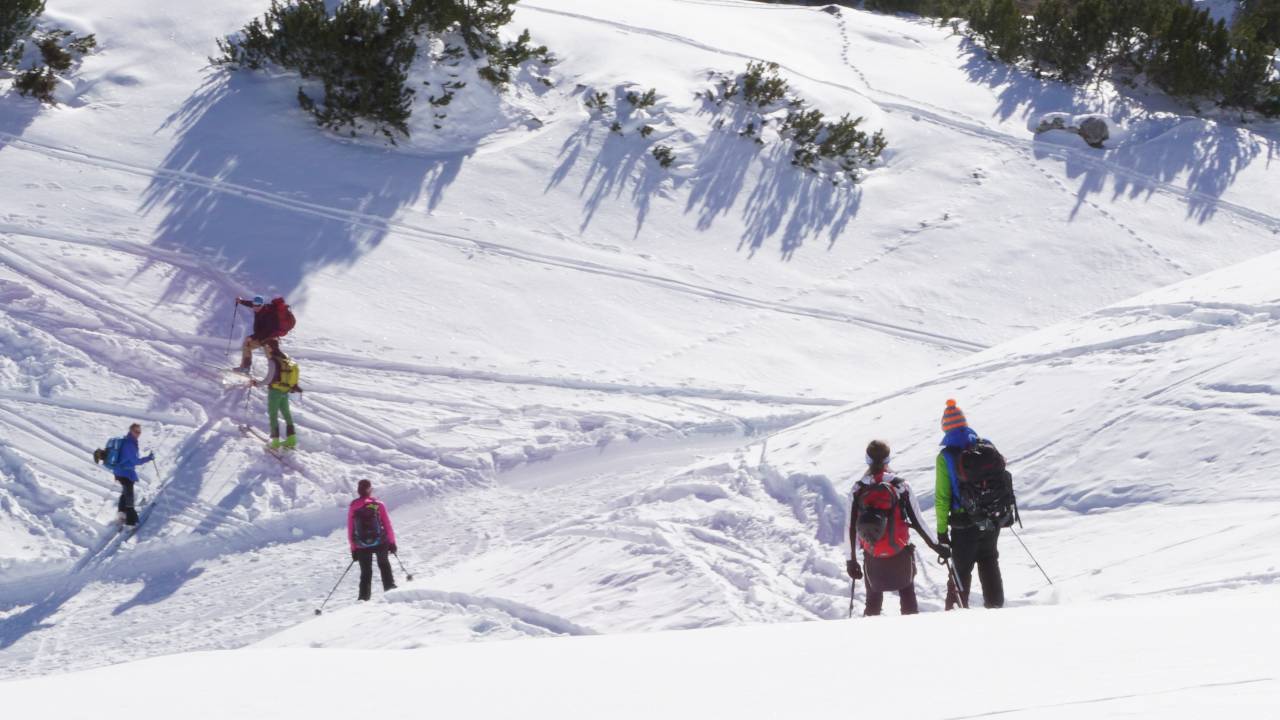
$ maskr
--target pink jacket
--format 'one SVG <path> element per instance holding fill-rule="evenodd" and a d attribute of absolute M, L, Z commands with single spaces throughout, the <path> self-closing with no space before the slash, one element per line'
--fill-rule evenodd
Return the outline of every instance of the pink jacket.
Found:
<path fill-rule="evenodd" d="M 394 531 L 384 503 L 371 496 L 355 498 L 349 506 L 347 523 L 349 544 L 352 551 L 358 550 L 354 537 L 354 516 L 359 509 L 370 503 L 376 503 L 378 507 L 379 517 L 386 534 L 386 544 L 388 545 L 396 543 Z"/>

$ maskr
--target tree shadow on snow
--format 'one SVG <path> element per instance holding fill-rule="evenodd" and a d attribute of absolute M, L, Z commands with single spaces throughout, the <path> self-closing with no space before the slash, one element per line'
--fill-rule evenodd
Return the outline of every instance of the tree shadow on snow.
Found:
<path fill-rule="evenodd" d="M 563 183 L 585 154 L 595 153 L 585 173 L 579 195 L 585 199 L 580 231 L 586 232 L 604 201 L 628 196 L 636 211 L 635 236 L 642 230 L 654 196 L 688 186 L 689 196 L 684 212 L 696 214 L 698 230 L 708 230 L 718 221 L 728 221 L 735 216 L 744 228 L 737 248 L 752 257 L 771 240 L 777 239 L 779 256 L 786 261 L 809 239 L 826 235 L 828 250 L 859 212 L 861 188 L 833 184 L 828 178 L 792 166 L 792 144 L 775 140 L 761 146 L 747 128 L 759 120 L 758 115 L 742 110 L 724 109 L 704 100 L 700 114 L 711 115 L 714 128 L 703 144 L 677 147 L 674 167 L 663 169 L 652 155 L 654 146 L 671 143 L 676 136 L 692 142 L 693 135 L 669 130 L 644 139 L 635 131 L 620 134 L 610 130 L 606 120 L 593 116 L 561 146 L 560 163 L 545 188 L 546 192 Z M 624 108 L 625 87 L 615 91 L 615 107 Z M 627 127 L 626 110 L 620 110 L 619 121 Z"/>
<path fill-rule="evenodd" d="M 701 112 L 713 117 L 713 132 L 694 158 L 692 187 L 686 210 L 698 212 L 700 229 L 709 228 L 718 216 L 727 216 L 736 208 L 743 191 L 750 187 L 739 211 L 745 228 L 737 248 L 753 256 L 770 240 L 776 238 L 780 257 L 788 261 L 807 239 L 826 235 L 828 250 L 856 216 L 861 202 L 861 187 L 845 183 L 837 185 L 829 177 L 792 165 L 794 144 L 774 138 L 762 143 L 757 140 L 760 129 L 758 114 L 735 107 L 727 109 L 704 100 Z"/>
<path fill-rule="evenodd" d="M 585 151 L 598 146 L 598 150 L 585 175 L 579 193 L 585 200 L 583 218 L 578 231 L 585 232 L 603 203 L 610 198 L 619 198 L 630 189 L 630 198 L 638 213 L 634 236 L 638 236 L 649 213 L 652 196 L 659 192 L 665 174 L 651 154 L 653 144 L 640 137 L 637 131 L 622 133 L 611 130 L 601 116 L 593 115 L 563 143 L 560 153 L 560 163 L 549 180 L 544 193 L 561 184 L 569 175 Z M 625 100 L 627 88 L 620 86 L 615 88 L 613 100 L 618 122 L 627 125 L 632 123 L 634 111 Z"/>
<path fill-rule="evenodd" d="M 1187 207 L 1186 216 L 1202 223 L 1212 218 L 1219 208 L 1222 196 L 1237 180 L 1241 172 L 1260 158 L 1269 166 L 1280 156 L 1280 139 L 1273 129 L 1270 136 L 1264 131 L 1184 117 L 1149 118 L 1117 147 L 1101 150 L 1081 146 L 1081 152 L 1066 155 L 1067 176 L 1079 182 L 1076 210 L 1090 196 L 1105 193 L 1110 183 L 1112 199 L 1148 197 L 1167 184 L 1181 192 Z M 1053 148 L 1037 148 L 1037 158 L 1053 153 Z"/>
<path fill-rule="evenodd" d="M 0 96 L 0 144 L 0 151 L 4 150 L 11 142 L 8 136 L 20 138 L 39 113 L 41 106 L 39 102 L 31 98 L 23 97 L 14 91 L 10 90 Z M 30 181 L 36 180 L 32 177 Z"/>
<path fill-rule="evenodd" d="M 988 57 L 987 51 L 968 39 L 961 44 L 965 71 L 971 81 L 996 89 L 998 103 L 992 115 L 1004 121 L 1016 115 L 1025 119 L 1029 138 L 1035 137 L 1035 157 L 1064 156 L 1068 178 L 1078 181 L 1075 215 L 1090 196 L 1104 194 L 1110 185 L 1112 199 L 1148 197 L 1166 184 L 1183 193 L 1188 217 L 1202 223 L 1214 217 L 1224 193 L 1236 182 L 1242 170 L 1263 157 L 1268 165 L 1280 155 L 1280 131 L 1273 125 L 1241 125 L 1191 116 L 1173 100 L 1158 95 L 1141 98 L 1123 96 L 1108 100 L 1102 93 L 1092 93 L 1081 87 L 1047 79 L 1038 79 L 1025 70 Z M 1100 149 L 1088 147 L 1081 141 L 1064 145 L 1033 134 L 1040 117 L 1054 111 L 1074 114 L 1097 113 L 1109 116 L 1120 131 Z M 1150 113 L 1153 104 L 1174 113 Z"/>
<path fill-rule="evenodd" d="M 221 71 L 211 74 L 206 81 L 161 128 L 177 127 L 177 140 L 144 194 L 142 211 L 160 214 L 156 246 L 214 260 L 222 270 L 236 274 L 248 285 L 240 291 L 282 294 L 300 302 L 297 292 L 309 272 L 351 264 L 386 240 L 398 211 L 425 198 L 426 207 L 435 207 L 458 174 L 466 153 L 425 157 L 396 149 L 343 141 L 313 125 L 292 100 L 280 94 L 286 82 Z M 217 337 L 223 331 L 230 298 L 219 295 L 227 290 L 206 285 L 207 279 L 178 275 L 171 281 L 166 300 L 189 295 L 193 287 L 200 288 L 210 312 L 201 329 Z"/>
<path fill-rule="evenodd" d="M 1101 107 L 1099 98 L 1080 87 L 1051 80 L 1037 78 L 1027 70 L 1003 62 L 990 56 L 986 49 L 967 38 L 960 43 L 964 71 L 969 80 L 976 85 L 985 85 L 996 92 L 997 103 L 991 115 L 1003 121 L 1016 116 L 1031 119 L 1048 112 L 1098 112 L 1118 117 L 1122 114 L 1133 110 L 1132 104 L 1121 98 L 1112 108 Z"/>

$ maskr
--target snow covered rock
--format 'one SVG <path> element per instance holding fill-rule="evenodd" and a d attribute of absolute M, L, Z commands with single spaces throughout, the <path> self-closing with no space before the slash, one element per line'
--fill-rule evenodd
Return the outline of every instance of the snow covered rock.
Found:
<path fill-rule="evenodd" d="M 1110 122 L 1104 115 L 1092 114 L 1075 116 L 1065 113 L 1049 113 L 1041 117 L 1035 130 L 1037 135 L 1052 131 L 1064 131 L 1079 135 L 1091 147 L 1102 148 L 1105 141 L 1112 137 Z"/>

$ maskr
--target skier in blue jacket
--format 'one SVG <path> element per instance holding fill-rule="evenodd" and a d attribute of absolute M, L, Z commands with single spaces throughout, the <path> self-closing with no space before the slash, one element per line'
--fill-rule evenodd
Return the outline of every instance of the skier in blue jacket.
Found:
<path fill-rule="evenodd" d="M 116 464 L 111 467 L 117 481 L 122 485 L 122 492 L 117 506 L 118 516 L 126 526 L 137 526 L 138 520 L 134 499 L 134 486 L 138 481 L 136 466 L 154 461 L 154 452 L 140 458 L 138 440 L 142 431 L 140 424 L 135 423 L 130 426 L 128 435 L 124 436 Z"/>

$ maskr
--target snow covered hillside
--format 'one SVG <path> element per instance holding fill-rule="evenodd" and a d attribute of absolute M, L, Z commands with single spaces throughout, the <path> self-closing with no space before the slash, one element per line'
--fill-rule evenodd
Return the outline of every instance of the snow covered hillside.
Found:
<path fill-rule="evenodd" d="M 663 633 L 446 647 L 409 651 L 245 650 L 227 653 L 196 653 L 75 674 L 6 684 L 6 699 L 18 707 L 39 707 L 59 718 L 99 718 L 102 700 L 123 685 L 144 686 L 146 698 L 131 714 L 139 718 L 170 718 L 176 706 L 194 720 L 232 716 L 279 718 L 346 717 L 368 710 L 370 693 L 344 690 L 353 686 L 376 692 L 381 717 L 418 718 L 427 713 L 461 717 L 521 714 L 541 718 L 739 717 L 747 719 L 831 715 L 834 706 L 874 717 L 971 718 L 1007 715 L 1032 720 L 1065 720 L 1082 717 L 1151 717 L 1191 720 L 1215 713 L 1260 717 L 1280 700 L 1272 649 L 1280 638 L 1272 615 L 1278 594 L 1272 590 L 1053 608 L 1023 608 L 995 613 L 954 613 L 842 623 L 781 624 L 680 633 Z M 872 684 L 849 678 L 868 647 L 888 669 Z M 937 651 L 931 663 L 921 661 L 921 649 L 945 635 L 957 648 Z M 958 662 L 946 673 L 936 668 L 945 657 L 970 657 L 982 652 L 984 662 Z M 370 677 L 353 681 L 352 667 L 375 668 Z M 210 692 L 213 678 L 234 692 Z M 314 692 L 317 687 L 345 688 L 342 692 Z M 280 693 L 281 688 L 309 688 L 296 694 Z"/>
<path fill-rule="evenodd" d="M 453 105 L 438 134 L 423 126 L 397 148 L 324 134 L 296 104 L 294 79 L 210 69 L 215 42 L 266 9 L 263 0 L 231 0 L 182 8 L 130 0 L 55 0 L 51 17 L 100 41 L 53 109 L 7 93 L 0 102 L 0 678 L 40 675 L 177 652 L 249 646 L 408 648 L 474 640 L 642 631 L 844 617 L 849 597 L 841 556 L 848 491 L 871 437 L 890 441 L 897 466 L 927 498 L 943 400 L 955 396 L 978 431 L 995 439 L 1013 464 L 1027 526 L 1022 536 L 1057 582 L 1050 590 L 1011 536 L 1003 542 L 1010 606 L 1271 585 L 1277 576 L 1276 386 L 1277 179 L 1271 169 L 1280 129 L 1192 118 L 1105 87 L 1082 89 L 1039 81 L 989 60 L 944 29 L 902 17 L 723 0 L 522 0 L 510 33 L 526 28 L 559 57 L 550 87 L 526 79 Z M 797 170 L 785 145 L 741 138 L 748 116 L 695 96 L 755 58 L 776 62 L 794 90 L 833 117 L 849 112 L 889 138 L 883 163 L 852 189 Z M 236 295 L 286 294 L 299 318 L 286 346 L 303 367 L 299 452 L 282 464 L 236 428 L 266 422 L 263 395 L 223 386 Z M 390 505 L 413 582 L 355 609 L 350 576 L 323 617 L 304 624 L 346 565 L 342 509 L 363 476 Z M 105 528 L 117 489 L 89 454 L 136 419 L 160 462 L 144 471 L 143 495 L 163 490 L 139 536 L 115 548 Z M 652 137 L 616 133 L 586 99 L 656 89 Z M 1104 150 L 1032 130 L 1046 112 L 1106 114 L 1115 129 Z M 939 609 L 942 573 L 930 565 L 920 580 L 922 610 Z M 656 142 L 672 147 L 677 161 L 663 169 L 649 153 Z"/>

